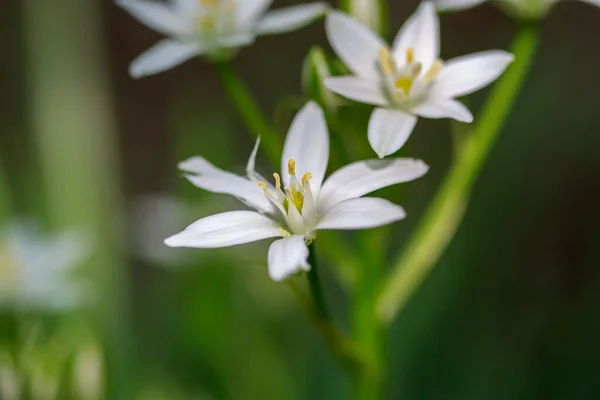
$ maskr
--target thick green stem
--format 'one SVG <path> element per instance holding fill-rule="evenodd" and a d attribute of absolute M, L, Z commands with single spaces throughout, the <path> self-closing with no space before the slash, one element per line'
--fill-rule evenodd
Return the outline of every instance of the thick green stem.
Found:
<path fill-rule="evenodd" d="M 353 328 L 354 338 L 362 353 L 369 362 L 362 365 L 361 369 L 354 382 L 354 399 L 359 400 L 376 400 L 384 397 L 385 372 L 386 366 L 383 331 L 380 322 L 376 317 L 375 306 L 385 259 L 386 238 L 389 232 L 386 226 L 375 230 L 363 231 L 358 234 L 358 241 L 360 253 L 360 261 L 356 274 L 353 311 Z"/>
<path fill-rule="evenodd" d="M 425 215 L 405 249 L 397 259 L 390 277 L 380 293 L 377 304 L 377 312 L 380 319 L 385 323 L 389 324 L 426 277 L 445 249 L 457 230 L 466 209 L 472 187 L 520 90 L 535 54 L 538 40 L 538 29 L 533 23 L 523 26 L 514 40 L 513 49 L 515 61 L 496 85 L 492 93 L 484 106 L 472 132 L 464 141 L 453 167 L 435 196 Z"/>
<path fill-rule="evenodd" d="M 279 166 L 280 156 L 283 146 L 281 138 L 276 133 L 267 121 L 260 109 L 257 103 L 242 81 L 235 72 L 229 62 L 217 62 L 216 66 L 226 93 L 237 110 L 248 130 L 252 132 L 255 137 L 261 137 L 264 148 L 268 158 L 273 166 Z"/>

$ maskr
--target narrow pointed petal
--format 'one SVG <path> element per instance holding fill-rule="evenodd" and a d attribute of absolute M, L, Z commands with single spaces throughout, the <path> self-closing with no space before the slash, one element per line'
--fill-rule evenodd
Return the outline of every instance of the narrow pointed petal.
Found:
<path fill-rule="evenodd" d="M 435 2 L 437 10 L 444 11 L 458 11 L 468 9 L 480 4 L 487 0 L 436 0 Z"/>
<path fill-rule="evenodd" d="M 251 153 L 247 164 L 246 171 L 248 177 L 252 177 L 255 176 L 255 162 L 257 153 L 260 143 L 261 138 L 259 137 L 258 137 Z"/>
<path fill-rule="evenodd" d="M 322 184 L 328 163 L 329 151 L 329 137 L 325 117 L 322 110 L 316 103 L 311 101 L 306 104 L 297 114 L 292 123 L 285 141 L 281 164 L 283 180 L 286 186 L 291 178 L 288 172 L 288 163 L 290 159 L 296 160 L 296 175 L 300 178 L 306 173 L 311 173 L 313 178 L 309 180 L 314 195 L 317 194 Z"/>
<path fill-rule="evenodd" d="M 381 89 L 380 84 L 378 81 L 352 76 L 345 76 L 343 77 L 334 77 L 325 79 L 324 83 L 327 88 L 336 93 L 350 99 L 363 103 L 384 106 L 389 104 Z"/>
<path fill-rule="evenodd" d="M 271 279 L 275 281 L 282 281 L 301 271 L 310 271 L 310 266 L 307 261 L 309 253 L 309 249 L 306 245 L 304 237 L 299 235 L 295 235 L 290 237 L 278 240 L 272 243 L 269 249 L 268 256 L 268 268 Z"/>
<path fill-rule="evenodd" d="M 400 64 L 406 64 L 406 52 L 408 48 L 412 48 L 414 52 L 414 59 L 422 64 L 423 70 L 427 70 L 439 56 L 440 50 L 439 25 L 439 20 L 434 6 L 432 2 L 426 1 L 421 3 L 417 10 L 406 22 L 402 27 L 396 37 L 393 46 L 393 52 L 396 59 Z"/>
<path fill-rule="evenodd" d="M 189 27 L 187 25 L 180 15 L 163 3 L 156 1 L 126 0 L 120 0 L 115 3 L 126 10 L 135 18 L 145 25 L 158 32 L 167 35 L 175 35 L 182 34 L 187 31 Z"/>
<path fill-rule="evenodd" d="M 446 118 L 451 118 L 463 122 L 469 123 L 473 121 L 473 116 L 466 106 L 465 106 L 459 101 L 451 99 L 433 99 L 410 110 L 419 116 L 433 119 Z"/>
<path fill-rule="evenodd" d="M 273 206 L 264 194 L 264 190 L 251 180 L 246 178 L 220 169 L 214 166 L 202 157 L 196 156 L 180 163 L 178 167 L 182 170 L 191 173 L 184 176 L 195 186 L 215 193 L 229 194 L 236 197 L 250 206 L 260 211 L 269 213 L 274 211 Z"/>
<path fill-rule="evenodd" d="M 457 97 L 474 92 L 486 86 L 498 78 L 505 70 L 514 59 L 513 55 L 504 51 L 492 50 L 454 58 L 448 61 L 435 80 L 431 89 L 431 95 L 444 98 Z"/>
<path fill-rule="evenodd" d="M 193 57 L 202 53 L 202 51 L 198 44 L 181 42 L 169 39 L 164 39 L 139 56 L 131 63 L 129 71 L 132 78 L 137 78 L 162 72 L 180 64 L 188 60 Z"/>
<path fill-rule="evenodd" d="M 376 34 L 357 20 L 337 11 L 332 11 L 328 13 L 326 21 L 326 31 L 330 44 L 335 51 L 353 73 L 364 78 L 375 80 L 379 79 L 379 73 L 377 65 L 380 49 L 388 47 L 386 43 Z"/>
<path fill-rule="evenodd" d="M 417 121 L 417 117 L 400 110 L 390 110 L 382 108 L 376 108 L 371 115 L 368 128 L 368 137 L 370 145 L 380 158 L 394 153 L 400 149 L 408 139 Z"/>
<path fill-rule="evenodd" d="M 275 34 L 293 31 L 301 28 L 309 24 L 325 14 L 328 7 L 325 3 L 312 3 L 310 4 L 304 4 L 276 10 L 269 12 L 259 21 L 256 29 L 257 34 L 262 35 Z"/>
<path fill-rule="evenodd" d="M 190 225 L 183 231 L 166 239 L 165 244 L 171 247 L 210 248 L 216 248 L 225 247 L 262 240 L 268 238 L 282 236 L 276 223 L 268 217 L 253 211 L 234 211 L 214 215 L 203 218 Z"/>
<path fill-rule="evenodd" d="M 406 215 L 403 208 L 384 199 L 378 198 L 358 198 L 343 201 L 332 207 L 326 215 L 320 220 L 315 229 L 318 230 L 346 230 L 367 229 L 382 226 L 403 219 Z"/>
<path fill-rule="evenodd" d="M 254 25 L 267 10 L 272 4 L 273 0 L 243 0 L 236 3 L 237 18 L 238 24 L 242 27 L 249 27 Z"/>
<path fill-rule="evenodd" d="M 319 213 L 322 215 L 333 206 L 342 201 L 353 198 L 357 198 L 374 191 L 385 187 L 414 180 L 426 174 L 429 168 L 423 161 L 409 158 L 392 158 L 390 159 L 375 159 L 356 162 L 348 165 L 334 172 L 325 182 L 322 188 L 318 202 Z"/>

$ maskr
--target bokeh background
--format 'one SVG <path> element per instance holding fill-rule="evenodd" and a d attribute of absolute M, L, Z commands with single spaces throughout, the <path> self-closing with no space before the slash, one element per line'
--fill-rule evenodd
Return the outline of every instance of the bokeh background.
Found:
<path fill-rule="evenodd" d="M 233 199 L 200 191 L 185 181 L 177 170 L 177 161 L 200 153 L 218 166 L 241 173 L 254 142 L 222 91 L 214 67 L 198 58 L 160 75 L 134 80 L 127 75 L 128 64 L 161 37 L 107 0 L 4 0 L 0 4 L 0 160 L 8 178 L 2 198 L 11 200 L 12 208 L 2 210 L 2 218 L 16 213 L 37 219 L 47 231 L 70 226 L 84 227 L 94 239 L 94 253 L 82 268 L 96 286 L 100 297 L 91 310 L 45 318 L 51 327 L 75 319 L 83 321 L 103 357 L 103 399 L 349 399 L 351 384 L 335 365 L 286 286 L 271 282 L 264 269 L 266 243 L 212 251 L 168 249 L 161 241 L 199 217 L 240 207 Z M 389 337 L 390 399 L 538 399 L 583 400 L 600 398 L 600 211 L 600 117 L 598 95 L 600 84 L 600 9 L 581 3 L 562 1 L 542 23 L 541 44 L 530 76 L 476 185 L 464 222 L 437 266 L 394 325 Z M 315 43 L 328 49 L 321 20 L 309 27 L 290 34 L 260 38 L 236 58 L 233 65 L 247 83 L 283 137 L 294 113 L 304 102 L 301 74 L 303 59 Z M 386 238 L 394 250 L 403 245 L 449 167 L 453 150 L 448 120 L 421 120 L 402 154 L 425 160 L 432 168 L 425 177 L 402 187 L 402 203 L 409 215 Z M 441 16 L 443 59 L 492 48 L 507 49 L 517 25 L 490 3 L 468 11 Z M 323 259 L 327 293 L 336 317 L 348 328 L 350 294 Z M 36 316 L 3 310 L 0 327 L 3 347 L 18 346 L 18 325 Z M 390 0 L 389 39 L 416 7 L 418 2 Z M 475 114 L 489 90 L 485 89 L 467 100 Z M 80 398 L 65 388 L 59 398 Z M 266 173 L 272 170 L 262 158 L 260 169 Z M 274 7 L 300 2 L 277 0 Z M 356 236 L 344 236 L 351 245 Z"/>

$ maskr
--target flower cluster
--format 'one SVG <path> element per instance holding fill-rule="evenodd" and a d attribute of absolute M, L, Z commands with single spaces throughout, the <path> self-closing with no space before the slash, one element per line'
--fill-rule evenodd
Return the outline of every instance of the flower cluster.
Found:
<path fill-rule="evenodd" d="M 260 140 L 255 143 L 244 177 L 221 170 L 202 157 L 193 157 L 179 164 L 186 178 L 195 186 L 208 191 L 235 196 L 252 210 L 235 211 L 204 217 L 165 241 L 168 246 L 202 248 L 224 247 L 271 238 L 279 238 L 271 244 L 268 254 L 268 268 L 271 278 L 278 281 L 309 269 L 309 246 L 316 238 L 319 230 L 372 228 L 400 220 L 406 215 L 401 207 L 381 198 L 361 197 L 380 188 L 414 180 L 424 175 L 429 169 L 423 161 L 406 158 L 385 158 L 400 150 L 413 132 L 418 118 L 448 118 L 467 123 L 473 122 L 474 116 L 457 98 L 475 92 L 496 80 L 513 61 L 513 54 L 500 50 L 485 51 L 444 61 L 440 57 L 440 31 L 436 7 L 459 7 L 477 3 L 472 0 L 443 0 L 422 2 L 401 28 L 390 45 L 373 30 L 382 31 L 382 7 L 379 1 L 351 3 L 347 10 L 364 10 L 360 20 L 341 11 L 331 10 L 323 3 L 312 3 L 266 12 L 273 0 L 171 0 L 166 3 L 138 0 L 118 0 L 118 4 L 143 23 L 168 37 L 136 59 L 129 70 L 134 77 L 158 73 L 200 54 L 217 63 L 231 59 L 239 48 L 251 44 L 257 36 L 291 31 L 302 27 L 321 16 L 326 16 L 326 33 L 332 48 L 350 73 L 346 76 L 333 76 L 324 55 L 312 50 L 309 59 L 319 61 L 316 69 L 306 68 L 313 83 L 320 73 L 326 72 L 316 83 L 321 91 L 328 91 L 329 98 L 341 96 L 354 101 L 374 106 L 366 133 L 372 149 L 379 158 L 351 163 L 325 178 L 329 155 L 329 135 L 324 112 L 316 102 L 308 102 L 296 116 L 286 137 L 281 160 L 281 170 L 270 179 L 263 178 L 254 168 Z"/>

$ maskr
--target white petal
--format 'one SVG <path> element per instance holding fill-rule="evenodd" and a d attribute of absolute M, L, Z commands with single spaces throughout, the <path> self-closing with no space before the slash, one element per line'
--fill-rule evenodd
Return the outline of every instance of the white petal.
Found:
<path fill-rule="evenodd" d="M 276 223 L 268 217 L 253 211 L 234 211 L 214 215 L 203 218 L 190 225 L 183 231 L 166 239 L 165 244 L 171 247 L 212 248 L 225 247 L 262 240 L 268 238 L 282 236 Z"/>
<path fill-rule="evenodd" d="M 189 18 L 195 12 L 199 10 L 200 3 L 196 0 L 172 0 L 174 8 L 177 12 L 182 18 Z"/>
<path fill-rule="evenodd" d="M 376 34 L 357 20 L 337 11 L 332 11 L 328 13 L 326 21 L 326 30 L 329 41 L 332 47 L 339 56 L 353 73 L 362 77 L 375 80 L 380 78 L 377 63 L 380 49 L 388 47 L 386 43 Z"/>
<path fill-rule="evenodd" d="M 325 79 L 324 83 L 327 88 L 336 93 L 343 96 L 356 101 L 369 104 L 385 106 L 388 102 L 381 89 L 379 81 L 372 80 L 353 76 L 345 76 L 343 77 L 334 77 Z"/>
<path fill-rule="evenodd" d="M 430 169 L 423 161 L 407 158 L 392 158 L 390 159 L 375 159 L 356 162 L 348 165 L 336 171 L 324 182 L 319 199 L 318 206 L 321 215 L 334 205 L 345 200 L 359 197 L 379 189 L 392 185 L 411 181 L 424 175 Z"/>
<path fill-rule="evenodd" d="M 459 121 L 469 123 L 473 121 L 473 116 L 467 107 L 458 101 L 451 99 L 432 99 L 410 110 L 419 116 L 434 119 L 445 118 L 452 118 Z"/>
<path fill-rule="evenodd" d="M 256 209 L 263 212 L 270 212 L 274 211 L 273 207 L 271 203 L 264 194 L 264 190 L 251 180 L 220 169 L 214 166 L 202 157 L 196 156 L 184 161 L 179 164 L 179 168 L 184 171 L 192 173 L 184 176 L 196 187 L 216 193 L 228 194 L 236 197 Z"/>
<path fill-rule="evenodd" d="M 115 3 L 123 8 L 142 23 L 155 30 L 166 35 L 178 35 L 187 32 L 188 27 L 184 19 L 163 3 L 156 1 L 124 0 L 120 0 Z"/>
<path fill-rule="evenodd" d="M 400 149 L 408 139 L 417 121 L 417 117 L 400 110 L 390 110 L 382 108 L 376 108 L 371 115 L 368 128 L 368 138 L 372 148 L 377 154 L 381 158 L 394 153 Z"/>
<path fill-rule="evenodd" d="M 500 76 L 514 59 L 513 55 L 504 51 L 494 50 L 467 55 L 455 58 L 448 61 L 442 69 L 431 87 L 431 95 L 439 97 L 457 97 L 474 92 L 489 84 Z"/>
<path fill-rule="evenodd" d="M 406 50 L 411 47 L 414 52 L 414 59 L 422 64 L 423 70 L 427 70 L 439 56 L 440 50 L 439 23 L 434 4 L 426 1 L 421 3 L 417 10 L 406 22 L 402 27 L 397 35 L 393 45 L 394 56 L 398 60 L 400 64 L 404 64 L 406 59 Z"/>
<path fill-rule="evenodd" d="M 240 27 L 248 27 L 253 24 L 257 22 L 259 18 L 263 15 L 270 6 L 273 0 L 244 0 L 236 2 L 237 20 Z"/>
<path fill-rule="evenodd" d="M 294 6 L 269 12 L 259 21 L 256 29 L 257 34 L 265 35 L 270 34 L 274 34 L 293 31 L 308 25 L 316 19 L 324 15 L 328 7 L 325 3 L 313 3 Z"/>
<path fill-rule="evenodd" d="M 288 162 L 291 158 L 296 161 L 296 173 L 299 179 L 306 173 L 311 173 L 312 175 L 310 182 L 312 188 L 313 194 L 317 194 L 321 185 L 327 168 L 329 153 L 329 137 L 325 117 L 322 110 L 316 103 L 311 101 L 306 104 L 297 114 L 292 123 L 285 141 L 281 164 L 283 181 L 287 185 L 290 179 L 288 171 Z"/>
<path fill-rule="evenodd" d="M 255 162 L 257 153 L 260 143 L 261 138 L 259 136 L 256 141 L 250 156 L 247 164 L 246 171 L 248 177 L 253 177 L 255 174 Z"/>
<path fill-rule="evenodd" d="M 310 271 L 310 266 L 307 261 L 309 253 L 309 250 L 306 244 L 303 236 L 295 235 L 290 237 L 278 240 L 272 243 L 269 249 L 268 256 L 268 268 L 270 277 L 275 281 L 282 281 L 301 271 Z"/>
<path fill-rule="evenodd" d="M 255 40 L 255 34 L 246 32 L 242 32 L 240 33 L 235 33 L 229 36 L 225 36 L 219 37 L 215 39 L 216 47 L 221 48 L 236 48 L 252 44 Z"/>
<path fill-rule="evenodd" d="M 436 0 L 435 2 L 437 10 L 444 11 L 455 11 L 464 10 L 473 7 L 482 3 L 487 0 Z"/>
<path fill-rule="evenodd" d="M 169 39 L 164 39 L 139 56 L 131 63 L 129 71 L 131 76 L 135 78 L 139 78 L 145 76 L 158 73 L 169 69 L 186 61 L 193 57 L 202 53 L 202 51 L 198 44 L 181 42 Z"/>
<path fill-rule="evenodd" d="M 346 200 L 337 204 L 320 220 L 315 229 L 318 230 L 326 230 L 335 229 L 344 230 L 365 229 L 372 228 L 388 224 L 403 219 L 406 215 L 403 208 L 384 199 L 378 198 L 359 198 Z"/>

